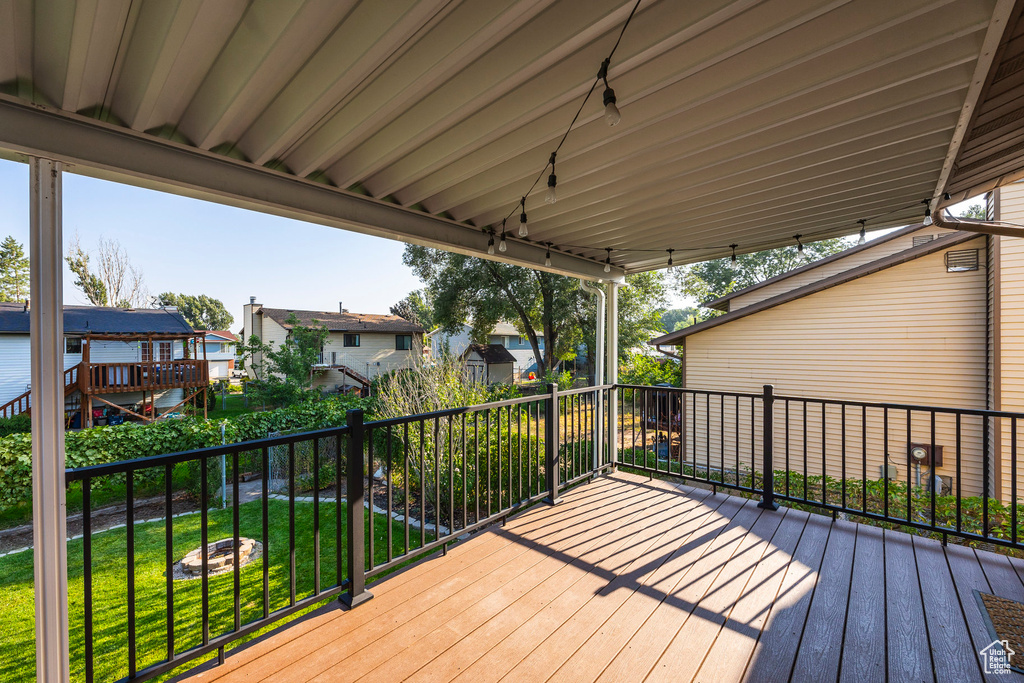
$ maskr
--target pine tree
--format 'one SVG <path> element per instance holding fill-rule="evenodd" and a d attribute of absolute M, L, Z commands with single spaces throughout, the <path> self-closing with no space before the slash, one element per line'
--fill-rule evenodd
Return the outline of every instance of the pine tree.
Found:
<path fill-rule="evenodd" d="M 28 296 L 30 271 L 28 259 L 25 255 L 23 247 L 13 236 L 7 236 L 0 245 L 0 301 L 20 301 Z"/>

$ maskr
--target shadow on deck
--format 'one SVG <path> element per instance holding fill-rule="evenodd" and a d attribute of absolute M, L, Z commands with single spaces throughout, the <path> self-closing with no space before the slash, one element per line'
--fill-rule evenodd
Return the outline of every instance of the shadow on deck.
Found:
<path fill-rule="evenodd" d="M 959 546 L 944 548 L 936 541 L 792 510 L 762 511 L 745 499 L 620 473 L 567 492 L 558 507 L 539 506 L 452 548 L 445 556 L 423 561 L 370 587 L 376 598 L 350 612 L 332 605 L 229 654 L 225 665 L 193 673 L 188 681 L 432 681 L 646 681 L 977 680 L 983 677 L 978 651 L 991 641 L 974 596 L 975 589 L 1024 602 L 1024 561 Z"/>

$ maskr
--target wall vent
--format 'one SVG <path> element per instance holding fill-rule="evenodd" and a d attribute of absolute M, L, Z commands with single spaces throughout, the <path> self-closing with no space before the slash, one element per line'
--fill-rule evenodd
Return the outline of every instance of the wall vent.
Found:
<path fill-rule="evenodd" d="M 945 257 L 947 272 L 956 272 L 975 271 L 979 269 L 979 253 L 977 249 L 969 249 L 965 250 L 954 250 L 946 252 Z"/>
<path fill-rule="evenodd" d="M 915 247 L 925 244 L 934 240 L 936 235 L 919 235 L 912 238 L 912 246 Z"/>

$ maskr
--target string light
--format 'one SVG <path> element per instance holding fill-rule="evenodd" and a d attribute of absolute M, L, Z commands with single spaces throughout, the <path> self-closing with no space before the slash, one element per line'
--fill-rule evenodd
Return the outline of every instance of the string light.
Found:
<path fill-rule="evenodd" d="M 737 250 L 738 245 L 734 243 L 730 245 L 730 248 L 732 252 L 731 257 L 731 261 L 734 265 L 737 261 L 736 248 Z"/>
<path fill-rule="evenodd" d="M 557 182 L 555 171 L 555 162 L 557 152 L 552 152 L 549 160 L 549 164 L 551 168 L 551 173 L 548 178 L 545 199 L 546 203 L 551 204 L 555 204 L 557 200 L 556 186 Z"/>
<path fill-rule="evenodd" d="M 495 255 L 494 241 L 493 230 L 489 236 L 487 251 L 487 255 Z"/>
<path fill-rule="evenodd" d="M 856 222 L 859 223 L 861 227 L 860 228 L 857 244 L 860 245 L 864 244 L 866 240 L 866 219 L 860 219 Z"/>
<path fill-rule="evenodd" d="M 674 249 L 667 249 L 668 257 L 668 261 L 667 265 L 669 269 L 673 267 L 673 259 L 672 255 L 674 251 Z"/>
<path fill-rule="evenodd" d="M 505 223 L 503 220 L 502 228 L 499 245 L 498 247 L 499 251 L 503 253 L 507 251 L 506 236 Z"/>
<path fill-rule="evenodd" d="M 803 236 L 800 234 L 798 234 L 794 236 L 795 241 L 796 239 L 798 252 L 799 253 L 803 254 L 804 248 L 800 238 Z"/>
<path fill-rule="evenodd" d="M 528 236 L 528 229 L 527 216 L 525 206 L 526 197 L 524 196 L 521 200 L 521 205 L 522 209 L 520 217 L 520 225 L 518 233 L 521 238 L 524 238 Z"/>
<path fill-rule="evenodd" d="M 923 221 L 923 225 L 928 226 L 932 224 L 930 204 L 930 199 L 925 199 L 920 203 L 925 204 L 925 217 Z"/>
<path fill-rule="evenodd" d="M 551 266 L 551 242 L 547 242 L 547 249 L 544 264 L 547 268 Z"/>
<path fill-rule="evenodd" d="M 604 273 L 611 273 L 611 266 L 610 257 L 612 250 L 610 247 L 606 248 L 607 254 L 604 267 Z"/>
<path fill-rule="evenodd" d="M 603 97 L 603 101 L 605 108 L 605 112 L 604 117 L 607 124 L 611 127 L 617 125 L 621 119 L 621 115 L 616 105 L 616 97 L 613 89 L 609 86 L 607 78 L 608 70 L 610 63 L 610 57 L 603 61 L 597 77 L 604 82 L 605 86 Z"/>

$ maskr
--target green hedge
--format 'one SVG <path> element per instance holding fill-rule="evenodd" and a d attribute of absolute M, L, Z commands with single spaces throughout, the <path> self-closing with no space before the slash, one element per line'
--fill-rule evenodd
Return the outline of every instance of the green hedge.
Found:
<path fill-rule="evenodd" d="M 148 424 L 131 423 L 66 432 L 66 467 L 73 468 L 214 446 L 221 444 L 221 425 L 226 425 L 225 436 L 228 444 L 264 438 L 271 432 L 309 431 L 344 425 L 346 410 L 365 407 L 365 400 L 346 396 L 332 396 L 322 400 L 313 400 L 293 406 L 270 411 L 249 413 L 231 418 L 219 419 L 186 418 L 175 420 L 163 420 Z M 0 511 L 31 499 L 31 434 L 16 433 L 0 438 Z"/>

